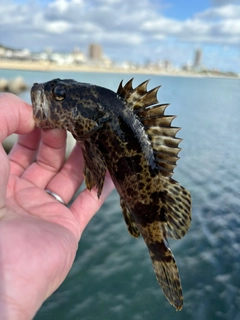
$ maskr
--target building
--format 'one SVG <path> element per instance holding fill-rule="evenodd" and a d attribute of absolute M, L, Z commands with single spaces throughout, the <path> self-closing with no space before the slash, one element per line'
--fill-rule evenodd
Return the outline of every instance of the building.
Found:
<path fill-rule="evenodd" d="M 201 49 L 197 49 L 195 52 L 194 59 L 193 68 L 197 69 L 201 68 L 202 64 L 202 51 Z"/>
<path fill-rule="evenodd" d="M 102 60 L 103 56 L 102 47 L 100 45 L 96 44 L 90 44 L 89 47 L 89 59 L 94 60 Z"/>
<path fill-rule="evenodd" d="M 77 48 L 75 48 L 72 53 L 74 61 L 77 64 L 82 64 L 86 62 L 86 57 L 82 51 Z"/>

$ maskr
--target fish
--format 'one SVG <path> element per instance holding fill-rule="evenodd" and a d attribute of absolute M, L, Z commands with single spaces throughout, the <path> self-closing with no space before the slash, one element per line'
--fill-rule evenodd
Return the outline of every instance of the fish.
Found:
<path fill-rule="evenodd" d="M 181 128 L 172 126 L 175 115 L 164 115 L 168 104 L 161 104 L 158 100 L 157 96 L 160 86 L 149 90 L 147 88 L 149 80 L 143 82 L 133 89 L 133 78 L 124 85 L 122 80 L 116 92 L 93 84 L 79 82 L 69 79 L 55 79 L 44 83 L 35 83 L 31 90 L 31 97 L 35 122 L 37 128 L 57 128 L 69 130 L 81 147 L 84 159 L 84 174 L 86 186 L 90 191 L 95 186 L 100 198 L 107 169 L 120 196 L 120 205 L 129 233 L 136 238 L 142 236 L 148 248 L 156 278 L 170 304 L 174 306 L 177 311 L 183 308 L 183 293 L 178 268 L 173 254 L 168 243 L 168 238 L 181 239 L 189 230 L 191 222 L 191 193 L 172 178 L 173 172 L 179 157 L 179 143 L 183 140 L 175 136 Z"/>

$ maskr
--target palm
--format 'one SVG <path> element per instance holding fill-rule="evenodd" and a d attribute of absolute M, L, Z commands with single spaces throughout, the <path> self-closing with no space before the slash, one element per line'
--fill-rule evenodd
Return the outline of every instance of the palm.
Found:
<path fill-rule="evenodd" d="M 22 277 L 23 283 L 27 278 L 27 282 L 31 281 L 31 286 L 43 291 L 46 299 L 60 284 L 66 276 L 72 264 L 77 247 L 78 239 L 74 233 L 63 224 L 70 225 L 73 218 L 66 218 L 66 223 L 58 223 L 57 220 L 67 215 L 69 210 L 59 203 L 49 203 L 49 209 L 48 204 L 47 194 L 42 194 L 37 188 L 33 187 L 28 191 L 24 188 L 24 182 L 18 196 L 26 196 L 28 200 L 33 196 L 37 200 L 37 195 L 41 196 L 41 200 L 38 201 L 37 207 L 30 207 L 28 202 L 22 200 L 18 203 L 11 200 L 7 202 L 7 212 L 1 222 L 1 238 L 2 256 L 4 258 L 4 268 L 11 270 L 13 277 Z M 46 291 L 44 282 L 46 278 L 49 286 Z M 22 288 L 28 290 L 28 286 L 23 285 Z M 43 287 L 39 286 L 43 282 Z M 71 224 L 74 225 L 74 220 Z"/>

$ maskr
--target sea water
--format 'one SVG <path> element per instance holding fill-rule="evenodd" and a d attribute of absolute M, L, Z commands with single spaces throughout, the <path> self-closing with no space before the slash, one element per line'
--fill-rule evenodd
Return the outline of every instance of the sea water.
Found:
<path fill-rule="evenodd" d="M 185 140 L 181 143 L 180 159 L 173 178 L 177 180 L 192 193 L 192 224 L 190 230 L 183 239 L 169 242 L 178 264 L 184 293 L 184 306 L 182 311 L 178 312 L 168 303 L 155 278 L 147 248 L 142 238 L 135 239 L 129 235 L 121 213 L 118 193 L 114 191 L 87 227 L 82 237 L 74 264 L 68 276 L 60 287 L 43 305 L 35 317 L 36 320 L 50 320 L 54 319 L 65 320 L 125 319 L 136 320 L 167 320 L 171 319 L 182 320 L 223 319 L 236 320 L 240 319 L 240 148 L 240 80 L 223 78 L 199 78 L 130 74 L 90 73 L 6 71 L 0 69 L 0 77 L 13 78 L 20 74 L 30 86 L 35 82 L 42 82 L 57 78 L 70 78 L 83 82 L 88 82 L 106 87 L 116 91 L 119 83 L 123 78 L 124 83 L 134 76 L 134 86 L 150 78 L 149 89 L 162 84 L 158 97 L 160 103 L 171 103 L 165 114 L 175 114 L 179 117 L 172 124 L 183 128 L 177 135 Z M 30 103 L 29 91 L 20 95 Z"/>

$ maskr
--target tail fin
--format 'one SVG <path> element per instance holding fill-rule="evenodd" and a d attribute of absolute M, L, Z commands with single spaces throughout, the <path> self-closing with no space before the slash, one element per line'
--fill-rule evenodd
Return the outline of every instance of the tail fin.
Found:
<path fill-rule="evenodd" d="M 167 240 L 165 238 L 165 232 L 164 227 L 160 221 L 156 221 L 152 223 L 142 226 L 138 225 L 140 231 L 149 250 L 150 255 L 157 280 L 161 287 L 166 297 L 169 301 L 176 309 L 177 311 L 182 309 L 183 303 L 183 296 L 180 278 L 176 262 L 172 253 L 170 249 L 167 244 Z"/>
<path fill-rule="evenodd" d="M 147 245 L 148 246 L 152 263 L 157 280 L 161 287 L 166 297 L 170 303 L 175 307 L 177 311 L 181 310 L 183 305 L 183 296 L 180 278 L 178 271 L 177 265 L 173 255 L 170 249 L 166 244 L 166 241 L 163 239 L 162 243 L 157 241 Z"/>

